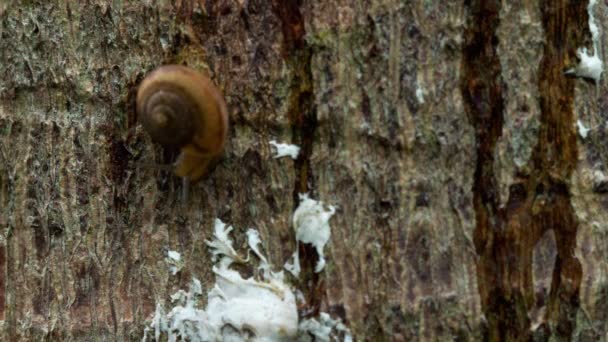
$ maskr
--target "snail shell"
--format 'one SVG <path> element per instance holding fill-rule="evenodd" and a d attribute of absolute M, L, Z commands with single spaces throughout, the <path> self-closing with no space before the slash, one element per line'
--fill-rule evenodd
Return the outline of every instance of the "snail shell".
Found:
<path fill-rule="evenodd" d="M 181 153 L 175 164 L 175 173 L 179 176 L 195 181 L 205 175 L 211 165 L 222 154 L 228 130 L 228 117 L 227 108 L 220 91 L 215 87 L 210 79 L 194 70 L 180 65 L 169 65 L 160 67 L 148 75 L 143 81 L 138 91 L 136 103 L 138 117 L 144 128 L 150 135 L 154 141 L 166 146 L 181 148 Z"/>

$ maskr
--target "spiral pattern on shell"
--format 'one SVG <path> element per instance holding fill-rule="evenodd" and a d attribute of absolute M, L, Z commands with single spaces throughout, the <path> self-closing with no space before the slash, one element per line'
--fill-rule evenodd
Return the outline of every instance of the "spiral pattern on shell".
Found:
<path fill-rule="evenodd" d="M 148 75 L 143 81 L 138 90 L 136 103 L 139 120 L 155 142 L 165 145 L 178 147 L 181 152 L 176 161 L 174 171 L 176 175 L 195 181 L 205 176 L 210 170 L 221 155 L 227 138 L 229 121 L 227 107 L 221 92 L 209 78 L 190 68 L 179 65 L 169 65 L 160 67 Z"/>
<path fill-rule="evenodd" d="M 187 90 L 176 85 L 165 82 L 160 82 L 145 89 L 145 93 L 141 96 L 142 103 L 138 103 L 138 115 L 142 124 L 153 140 L 163 145 L 180 147 L 191 141 L 200 123 L 198 119 L 196 103 L 187 92 Z"/>

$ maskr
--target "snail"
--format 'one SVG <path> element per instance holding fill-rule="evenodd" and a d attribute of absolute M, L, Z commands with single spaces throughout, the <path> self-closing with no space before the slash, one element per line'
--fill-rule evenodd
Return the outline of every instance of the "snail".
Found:
<path fill-rule="evenodd" d="M 160 67 L 149 74 L 142 82 L 137 93 L 136 105 L 138 118 L 144 128 L 155 142 L 165 146 L 179 148 L 181 152 L 174 165 L 174 173 L 187 181 L 197 181 L 207 174 L 223 152 L 224 146 L 228 131 L 228 114 L 226 105 L 222 95 L 209 78 L 190 68 L 179 65 L 168 65 Z"/>

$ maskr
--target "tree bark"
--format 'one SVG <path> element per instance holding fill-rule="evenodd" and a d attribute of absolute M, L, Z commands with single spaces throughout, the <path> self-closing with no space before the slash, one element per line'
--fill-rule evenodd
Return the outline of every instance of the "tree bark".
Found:
<path fill-rule="evenodd" d="M 213 284 L 212 262 L 204 241 L 211 238 L 215 217 L 235 227 L 235 246 L 245 248 L 247 227 L 258 228 L 268 258 L 278 271 L 297 247 L 291 220 L 301 192 L 338 208 L 331 221 L 331 239 L 325 250 L 327 265 L 322 273 L 313 272 L 318 256 L 310 245 L 299 245 L 303 274 L 286 278 L 306 299 L 298 309 L 301 318 L 315 317 L 323 311 L 343 320 L 357 340 L 432 341 L 497 341 L 562 340 L 595 341 L 608 338 L 608 244 L 606 123 L 608 106 L 605 81 L 593 82 L 564 72 L 578 65 L 577 49 L 593 47 L 589 13 L 601 32 L 597 53 L 605 40 L 607 4 L 572 0 L 467 0 L 461 1 L 383 0 L 20 0 L 0 2 L 0 340 L 140 340 L 157 303 L 170 304 L 169 296 L 198 277 L 208 290 Z M 148 72 L 164 64 L 184 64 L 208 74 L 224 94 L 230 113 L 229 139 L 223 159 L 206 179 L 191 186 L 187 200 L 182 199 L 182 181 L 162 166 L 174 162 L 178 152 L 154 144 L 136 121 L 135 102 L 137 87 Z M 298 159 L 274 159 L 270 140 L 296 144 L 301 147 Z M 173 277 L 164 261 L 167 250 L 180 252 L 185 266 Z"/>

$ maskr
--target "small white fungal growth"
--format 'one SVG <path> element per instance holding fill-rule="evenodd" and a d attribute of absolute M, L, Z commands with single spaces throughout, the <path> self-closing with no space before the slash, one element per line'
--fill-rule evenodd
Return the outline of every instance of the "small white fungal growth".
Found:
<path fill-rule="evenodd" d="M 603 68 L 603 63 L 600 58 L 599 39 L 600 32 L 593 15 L 593 8 L 597 1 L 598 0 L 590 0 L 587 7 L 589 20 L 589 28 L 592 35 L 593 45 L 593 51 L 591 54 L 585 47 L 577 49 L 577 54 L 580 60 L 579 65 L 575 68 L 568 71 L 565 73 L 574 74 L 580 77 L 589 78 L 595 80 L 596 84 L 599 82 Z"/>
<path fill-rule="evenodd" d="M 416 91 L 415 94 L 420 105 L 425 103 L 424 96 L 425 92 L 424 90 L 419 83 L 418 83 L 416 87 Z"/>
<path fill-rule="evenodd" d="M 246 233 L 248 238 L 248 245 L 249 247 L 256 255 L 261 261 L 263 266 L 264 265 L 268 265 L 267 259 L 262 255 L 257 246 L 257 245 L 261 243 L 261 239 L 260 239 L 258 231 L 250 228 Z"/>
<path fill-rule="evenodd" d="M 274 159 L 283 157 L 288 156 L 295 160 L 299 154 L 300 148 L 299 146 L 290 144 L 278 143 L 274 140 L 270 140 L 272 141 L 268 142 L 276 148 L 276 154 L 274 155 Z"/>
<path fill-rule="evenodd" d="M 223 255 L 230 258 L 235 261 L 240 263 L 244 263 L 248 261 L 239 256 L 232 246 L 232 241 L 228 235 L 233 229 L 231 226 L 228 226 L 220 220 L 216 218 L 214 228 L 214 237 L 213 241 L 206 240 L 205 242 L 212 250 L 213 257 L 213 261 L 217 261 L 218 257 L 219 256 Z"/>
<path fill-rule="evenodd" d="M 589 3 L 587 8 L 588 12 L 589 20 L 589 25 L 590 31 L 592 34 L 592 38 L 596 41 L 599 37 L 599 29 L 596 23 L 595 22 L 593 14 L 593 8 L 598 0 L 589 0 Z"/>
<path fill-rule="evenodd" d="M 315 272 L 321 272 L 325 265 L 325 259 L 323 251 L 324 247 L 329 240 L 330 236 L 330 230 L 329 221 L 335 212 L 335 207 L 329 205 L 329 210 L 325 210 L 323 203 L 309 198 L 307 194 L 299 194 L 300 203 L 293 216 L 293 226 L 296 233 L 297 245 L 300 242 L 313 244 L 319 257 L 319 260 L 315 268 Z M 297 252 L 298 248 L 297 246 L 293 264 L 286 264 L 284 267 L 296 276 L 298 275 L 300 269 Z"/>
<path fill-rule="evenodd" d="M 296 250 L 293 254 L 292 256 L 293 262 L 290 263 L 288 260 L 284 265 L 284 268 L 291 273 L 296 277 L 298 277 L 301 270 L 299 261 L 298 246 L 296 246 Z"/>
<path fill-rule="evenodd" d="M 148 333 L 154 330 L 154 341 L 160 341 L 161 333 L 166 332 L 169 336 L 169 340 L 174 341 L 179 338 L 184 339 L 188 338 L 191 341 L 203 341 L 210 340 L 216 336 L 215 327 L 211 326 L 207 324 L 208 316 L 206 312 L 195 307 L 198 302 L 198 298 L 202 293 L 202 288 L 199 279 L 193 279 L 188 292 L 180 290 L 171 296 L 171 300 L 177 304 L 167 315 L 161 305 L 157 304 L 156 310 L 150 326 L 144 330 L 143 342 L 148 341 Z"/>
<path fill-rule="evenodd" d="M 599 82 L 603 68 L 603 64 L 597 53 L 597 50 L 594 48 L 593 54 L 589 54 L 587 48 L 584 47 L 577 50 L 577 55 L 580 60 L 579 65 L 573 70 L 569 70 L 568 73 L 573 73 L 578 76 L 581 77 L 592 79 L 597 83 Z"/>
<path fill-rule="evenodd" d="M 314 341 L 329 342 L 332 337 L 336 340 L 335 333 L 343 333 L 344 337 L 343 342 L 352 342 L 352 336 L 350 330 L 342 323 L 340 319 L 335 320 L 331 318 L 329 314 L 321 312 L 319 316 L 319 320 L 314 319 L 314 318 L 301 321 L 299 325 L 300 336 L 299 341 L 310 341 L 310 335 L 314 336 Z"/>
<path fill-rule="evenodd" d="M 183 262 L 182 262 L 180 253 L 176 251 L 169 250 L 165 259 L 165 261 L 169 266 L 169 271 L 170 271 L 172 275 L 174 275 L 181 270 L 183 266 Z"/>
<path fill-rule="evenodd" d="M 214 341 L 285 341 L 294 340 L 298 332 L 298 318 L 295 296 L 289 287 L 283 282 L 283 272 L 274 273 L 258 246 L 260 242 L 258 231 L 251 229 L 247 232 L 249 247 L 261 259 L 261 279 L 244 278 L 236 271 L 229 268 L 233 262 L 248 262 L 236 253 L 232 246 L 232 241 L 228 235 L 232 229 L 216 218 L 214 240 L 206 241 L 214 258 L 221 257 L 212 269 L 216 276 L 216 283 L 208 294 L 207 307 L 203 310 L 198 308 L 199 298 L 202 294 L 202 287 L 199 280 L 194 279 L 188 292 L 181 290 L 170 296 L 175 305 L 167 315 L 162 306 L 158 305 L 150 326 L 145 331 L 143 341 L 148 341 L 148 333 L 154 331 L 154 340 L 159 341 L 162 333 L 166 333 L 169 341 L 186 340 L 191 342 Z"/>
<path fill-rule="evenodd" d="M 167 254 L 168 258 L 169 258 L 175 261 L 179 262 L 181 260 L 181 256 L 179 252 L 170 250 Z"/>
<path fill-rule="evenodd" d="M 595 183 L 598 183 L 607 181 L 608 179 L 604 173 L 600 170 L 595 170 L 593 173 L 593 179 Z"/>
<path fill-rule="evenodd" d="M 582 122 L 581 120 L 577 120 L 578 131 L 580 136 L 584 139 L 587 138 L 590 128 L 586 128 Z"/>

